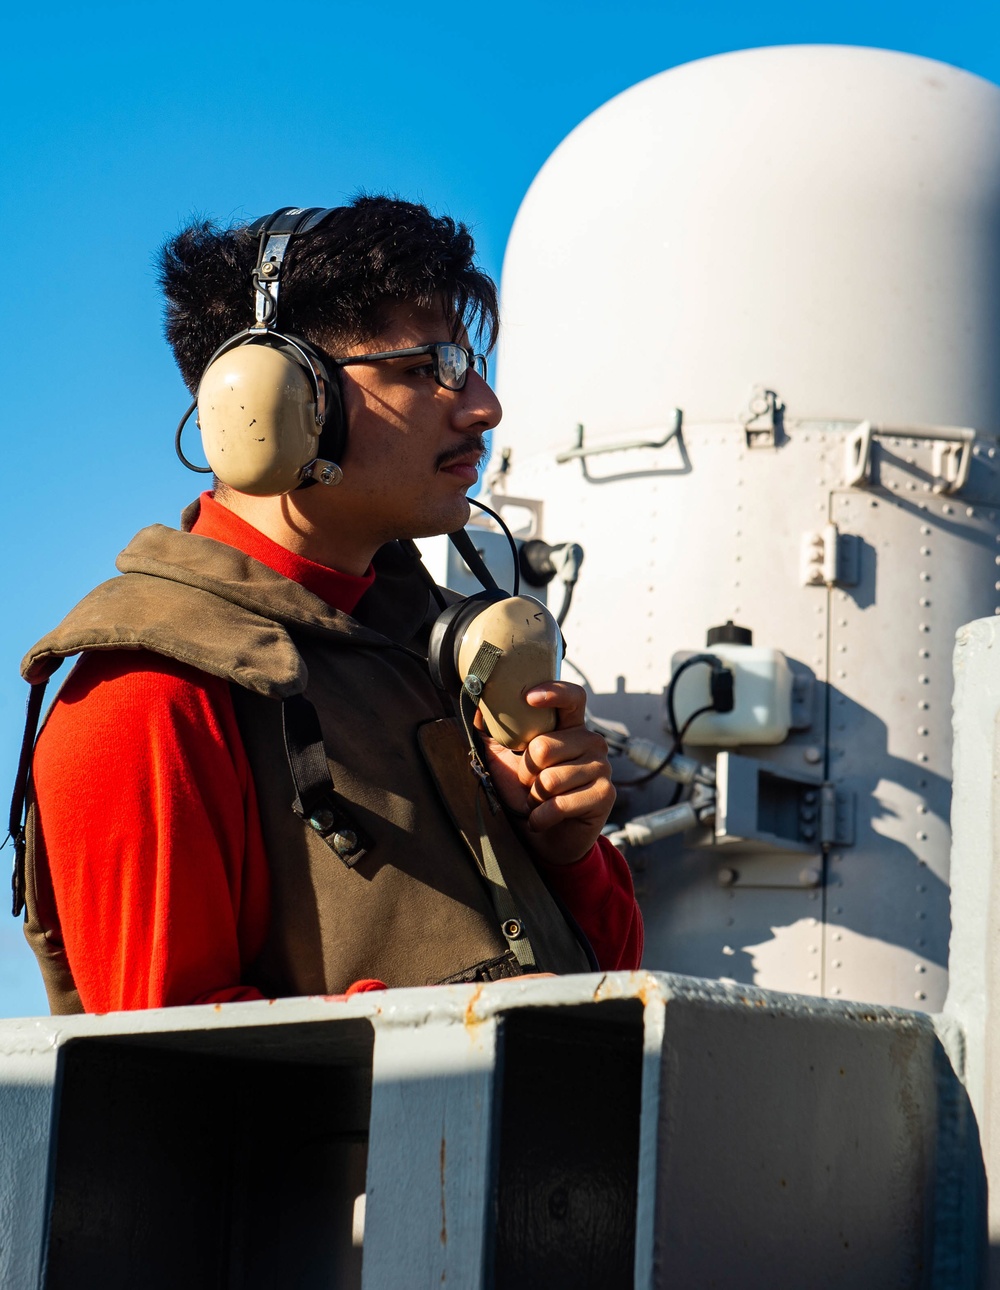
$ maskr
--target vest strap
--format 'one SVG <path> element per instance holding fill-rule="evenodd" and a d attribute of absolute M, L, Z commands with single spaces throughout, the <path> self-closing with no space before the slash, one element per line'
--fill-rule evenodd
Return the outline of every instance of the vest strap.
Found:
<path fill-rule="evenodd" d="M 25 903 L 25 806 L 30 778 L 31 764 L 47 680 L 31 685 L 27 702 L 25 724 L 9 814 L 8 835 L 14 845 L 14 859 L 12 877 L 12 913 L 15 918 L 23 911 Z"/>
<path fill-rule="evenodd" d="M 353 868 L 372 847 L 372 841 L 357 824 L 337 799 L 324 747 L 322 730 L 315 708 L 302 694 L 282 700 L 282 725 L 286 754 L 295 792 L 292 810 L 309 825 L 348 868 Z"/>
<path fill-rule="evenodd" d="M 497 856 L 487 832 L 481 804 L 482 793 L 477 792 L 476 799 L 477 824 L 480 836 L 480 855 L 483 875 L 486 880 L 490 896 L 504 936 L 511 950 L 521 967 L 526 970 L 538 967 L 531 942 L 507 885 Z"/>

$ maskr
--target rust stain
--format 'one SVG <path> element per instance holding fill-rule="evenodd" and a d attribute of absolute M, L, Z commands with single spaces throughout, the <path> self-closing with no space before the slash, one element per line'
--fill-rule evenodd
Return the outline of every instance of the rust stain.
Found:
<path fill-rule="evenodd" d="M 643 983 L 636 992 L 635 996 L 641 1001 L 644 1007 L 648 1006 L 652 1002 L 658 1002 L 662 998 L 658 984 L 649 974 L 644 974 Z"/>
<path fill-rule="evenodd" d="M 445 1186 L 446 1182 L 446 1135 L 442 1133 L 440 1152 L 440 1197 L 442 1225 L 440 1235 L 440 1240 L 443 1247 L 447 1245 L 446 1198 Z M 442 1281 L 445 1275 L 442 1274 Z"/>
<path fill-rule="evenodd" d="M 485 983 L 479 983 L 474 990 L 465 1009 L 464 1018 L 464 1025 L 471 1026 L 479 1024 L 480 1019 L 476 1014 L 476 1007 L 482 994 Z"/>
<path fill-rule="evenodd" d="M 216 1003 L 214 1006 L 214 1010 L 217 1012 L 221 1012 L 222 1007 L 221 1003 Z"/>

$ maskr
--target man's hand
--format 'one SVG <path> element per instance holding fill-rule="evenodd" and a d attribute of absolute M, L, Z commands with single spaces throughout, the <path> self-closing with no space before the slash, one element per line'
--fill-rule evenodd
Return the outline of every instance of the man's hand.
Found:
<path fill-rule="evenodd" d="M 523 753 L 515 753 L 488 737 L 485 741 L 490 773 L 505 805 L 517 815 L 528 815 L 520 836 L 536 858 L 555 864 L 571 864 L 583 858 L 592 848 L 605 824 L 616 797 L 604 738 L 584 725 L 586 694 L 580 686 L 566 682 L 552 682 L 529 690 L 524 697 L 532 707 L 557 709 L 557 729 L 532 739 Z"/>

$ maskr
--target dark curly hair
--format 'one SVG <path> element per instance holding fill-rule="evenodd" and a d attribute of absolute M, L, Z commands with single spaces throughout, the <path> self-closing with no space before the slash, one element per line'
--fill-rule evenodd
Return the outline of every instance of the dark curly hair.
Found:
<path fill-rule="evenodd" d="M 434 216 L 425 206 L 383 196 L 362 195 L 340 208 L 319 227 L 292 240 L 283 270 L 279 307 L 279 330 L 299 335 L 326 351 L 375 338 L 385 327 L 388 306 L 405 301 L 428 307 L 441 300 L 451 323 L 464 325 L 480 346 L 488 350 L 495 342 L 498 324 L 497 291 L 492 279 L 474 264 L 475 245 L 467 227 L 445 216 Z M 212 354 L 224 340 L 252 324 L 254 313 L 252 276 L 260 238 L 249 234 L 245 225 L 224 228 L 206 219 L 192 223 L 165 243 L 158 258 L 159 280 L 166 299 L 165 331 L 186 385 L 193 393 Z"/>

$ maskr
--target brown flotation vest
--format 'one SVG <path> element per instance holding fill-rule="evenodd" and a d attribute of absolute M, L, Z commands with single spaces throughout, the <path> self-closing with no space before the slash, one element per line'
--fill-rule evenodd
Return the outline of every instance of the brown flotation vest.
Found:
<path fill-rule="evenodd" d="M 98 587 L 27 654 L 21 672 L 32 685 L 48 679 L 66 656 L 97 649 L 148 649 L 229 681 L 256 788 L 271 879 L 271 923 L 265 947 L 246 978 L 269 996 L 341 993 L 353 980 L 376 977 L 391 987 L 492 979 L 529 971 L 587 972 L 592 961 L 501 811 L 493 813 L 470 766 L 467 743 L 448 699 L 432 686 L 421 652 L 431 600 L 413 550 L 393 543 L 376 558 L 377 579 L 352 617 L 334 610 L 313 593 L 233 548 L 204 537 L 158 525 L 142 530 L 116 561 L 122 575 Z M 52 1012 L 82 1011 L 63 947 L 44 848 L 44 822 L 29 794 L 24 863 L 25 933 L 40 961 Z M 285 740 L 312 712 L 318 748 L 332 785 L 332 796 L 307 811 L 313 826 L 292 809 L 299 797 Z M 484 850 L 499 863 L 506 892 L 502 906 L 484 871 Z M 535 964 L 522 965 L 510 931 L 529 940 Z"/>

